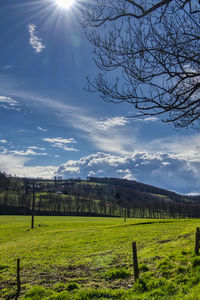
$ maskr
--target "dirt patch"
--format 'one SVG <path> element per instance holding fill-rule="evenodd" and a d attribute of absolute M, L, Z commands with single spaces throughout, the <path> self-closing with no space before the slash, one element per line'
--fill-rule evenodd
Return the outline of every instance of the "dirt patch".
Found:
<path fill-rule="evenodd" d="M 157 243 L 162 244 L 167 243 L 173 241 L 168 239 L 166 240 L 162 240 L 157 242 Z"/>
<path fill-rule="evenodd" d="M 192 235 L 192 234 L 187 233 L 187 234 L 180 235 L 179 234 L 178 239 L 182 238 L 186 238 Z"/>

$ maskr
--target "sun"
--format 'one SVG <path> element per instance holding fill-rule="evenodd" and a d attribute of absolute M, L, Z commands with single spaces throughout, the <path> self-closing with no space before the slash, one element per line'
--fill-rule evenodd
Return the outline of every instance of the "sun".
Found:
<path fill-rule="evenodd" d="M 58 7 L 59 6 L 60 8 L 67 9 L 71 7 L 69 6 L 72 6 L 75 0 L 55 0 L 55 1 Z"/>

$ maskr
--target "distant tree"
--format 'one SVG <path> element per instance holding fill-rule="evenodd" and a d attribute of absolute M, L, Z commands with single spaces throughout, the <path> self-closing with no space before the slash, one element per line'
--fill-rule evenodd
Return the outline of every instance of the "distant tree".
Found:
<path fill-rule="evenodd" d="M 0 172 L 0 188 L 3 190 L 7 190 L 10 184 L 10 178 L 4 173 Z"/>
<path fill-rule="evenodd" d="M 75 201 L 75 212 L 78 214 L 80 211 L 80 197 L 78 196 L 76 196 Z"/>
<path fill-rule="evenodd" d="M 87 205 L 86 208 L 87 206 L 86 211 L 87 212 L 90 214 L 92 210 L 92 200 L 89 198 L 86 199 L 86 204 Z"/>
<path fill-rule="evenodd" d="M 106 202 L 103 198 L 101 201 L 100 199 L 99 205 L 100 213 L 106 215 Z"/>
<path fill-rule="evenodd" d="M 200 106 L 200 1 L 196 0 L 107 0 L 92 0 L 82 10 L 83 25 L 86 29 L 87 37 L 94 47 L 94 60 L 101 73 L 94 80 L 88 79 L 88 91 L 98 92 L 105 101 L 117 103 L 127 102 L 133 105 L 139 111 L 132 116 L 156 116 L 163 115 L 163 121 L 172 123 L 177 127 L 199 126 Z"/>

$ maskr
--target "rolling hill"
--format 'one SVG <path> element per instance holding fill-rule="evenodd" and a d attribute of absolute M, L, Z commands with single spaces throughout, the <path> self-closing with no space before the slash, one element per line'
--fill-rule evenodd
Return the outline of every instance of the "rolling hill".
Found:
<path fill-rule="evenodd" d="M 33 196 L 35 201 L 35 207 L 34 209 L 36 214 L 53 215 L 70 215 L 113 216 L 142 217 L 174 217 L 178 218 L 183 217 L 200 217 L 200 197 L 195 197 L 180 195 L 174 192 L 137 182 L 124 179 L 112 178 L 99 178 L 91 177 L 86 180 L 76 179 L 72 179 L 64 180 L 55 178 L 54 180 L 34 179 L 9 177 L 1 173 L 0 178 L 0 214 L 31 214 L 32 208 Z"/>

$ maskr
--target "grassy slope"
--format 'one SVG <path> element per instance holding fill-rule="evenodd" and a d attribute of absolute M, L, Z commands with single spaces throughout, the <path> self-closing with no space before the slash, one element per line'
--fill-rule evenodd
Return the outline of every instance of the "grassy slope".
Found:
<path fill-rule="evenodd" d="M 200 259 L 194 256 L 194 242 L 195 228 L 200 225 L 200 220 L 164 220 L 130 219 L 125 223 L 121 219 L 115 218 L 58 217 L 35 217 L 36 229 L 30 230 L 30 217 L 20 216 L 0 216 L 0 299 L 12 299 L 15 292 L 16 278 L 16 259 L 21 257 L 22 295 L 35 286 L 29 293 L 29 299 L 96 299 L 95 295 L 101 299 L 114 298 L 121 299 L 155 299 L 170 297 L 174 299 L 195 299 L 195 295 L 200 294 Z M 132 258 L 131 245 L 132 241 L 136 241 L 138 246 L 138 257 L 141 269 L 141 280 L 134 284 L 132 268 Z M 79 290 L 60 292 L 62 289 L 67 290 L 74 289 L 69 287 L 69 282 L 75 282 L 79 284 Z M 93 288 L 97 289 L 94 294 Z"/>

